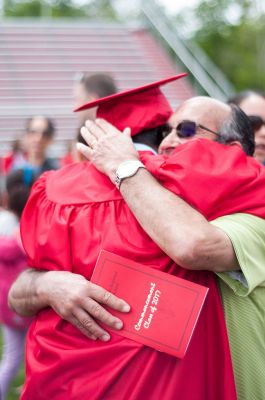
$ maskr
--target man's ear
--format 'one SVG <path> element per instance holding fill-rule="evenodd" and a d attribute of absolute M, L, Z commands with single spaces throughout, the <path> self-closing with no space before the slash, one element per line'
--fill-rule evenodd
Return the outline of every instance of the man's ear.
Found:
<path fill-rule="evenodd" d="M 235 141 L 237 140 L 229 142 L 229 145 L 239 145 L 242 149 L 242 143 L 241 145 L 240 141 Z"/>

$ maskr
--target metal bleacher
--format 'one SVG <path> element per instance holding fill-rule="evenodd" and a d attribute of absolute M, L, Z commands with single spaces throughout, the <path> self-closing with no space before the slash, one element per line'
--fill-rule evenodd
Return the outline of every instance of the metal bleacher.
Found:
<path fill-rule="evenodd" d="M 3 20 L 0 25 L 0 132 L 1 154 L 5 152 L 11 142 L 23 132 L 25 119 L 33 115 L 43 114 L 52 117 L 55 121 L 57 129 L 57 151 L 60 151 L 60 146 L 74 137 L 76 133 L 77 119 L 72 111 L 73 103 L 72 95 L 73 81 L 76 73 L 84 71 L 93 73 L 98 72 L 106 72 L 111 74 L 116 80 L 120 90 L 134 87 L 181 72 L 146 28 L 130 28 L 117 23 L 89 22 L 80 21 L 72 22 L 63 21 L 23 20 Z M 185 79 L 167 86 L 165 92 L 174 107 L 179 102 L 188 98 L 194 94 L 188 79 Z"/>

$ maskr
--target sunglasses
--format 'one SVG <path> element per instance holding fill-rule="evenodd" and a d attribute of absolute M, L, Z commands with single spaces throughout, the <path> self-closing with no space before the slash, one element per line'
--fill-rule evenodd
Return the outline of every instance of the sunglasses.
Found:
<path fill-rule="evenodd" d="M 265 126 L 265 121 L 259 116 L 253 115 L 252 115 L 248 116 L 248 117 L 250 121 L 251 126 L 254 131 L 258 131 L 264 124 Z"/>
<path fill-rule="evenodd" d="M 178 137 L 183 138 L 190 138 L 196 135 L 197 131 L 199 128 L 206 131 L 210 132 L 220 137 L 220 133 L 218 133 L 200 124 L 198 124 L 193 121 L 187 120 L 183 120 L 182 122 L 178 124 L 175 128 L 173 127 L 168 124 L 165 125 L 163 129 L 163 138 L 164 138 L 173 130 L 171 129 L 175 129 L 178 136 Z"/>

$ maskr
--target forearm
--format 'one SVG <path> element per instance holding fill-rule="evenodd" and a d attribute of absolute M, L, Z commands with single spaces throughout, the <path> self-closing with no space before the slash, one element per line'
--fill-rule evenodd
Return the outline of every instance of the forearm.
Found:
<path fill-rule="evenodd" d="M 238 265 L 233 250 L 232 246 L 228 237 L 212 225 L 199 213 L 180 198 L 164 188 L 156 181 L 148 171 L 141 169 L 136 175 L 123 181 L 120 190 L 125 200 L 142 227 L 164 252 L 170 256 L 174 261 L 183 267 L 191 269 L 207 269 L 217 271 L 221 271 L 238 269 Z"/>
<path fill-rule="evenodd" d="M 32 316 L 36 314 L 39 310 L 49 306 L 47 298 L 44 294 L 42 289 L 44 286 L 44 280 L 45 274 L 49 274 L 49 271 L 41 271 L 32 269 L 28 269 L 21 273 L 13 284 L 9 292 L 8 301 L 11 308 L 21 316 Z"/>

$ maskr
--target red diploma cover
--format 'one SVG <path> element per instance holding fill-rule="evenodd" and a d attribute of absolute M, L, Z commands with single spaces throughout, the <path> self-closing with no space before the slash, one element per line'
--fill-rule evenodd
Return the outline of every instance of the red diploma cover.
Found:
<path fill-rule="evenodd" d="M 115 332 L 125 337 L 158 350 L 183 359 L 187 349 L 208 291 L 206 287 L 161 271 L 132 261 L 128 259 L 101 249 L 91 280 L 117 296 L 125 300 L 131 307 L 131 311 L 127 314 L 122 314 L 112 309 L 111 313 L 122 318 L 124 325 L 123 329 Z"/>

